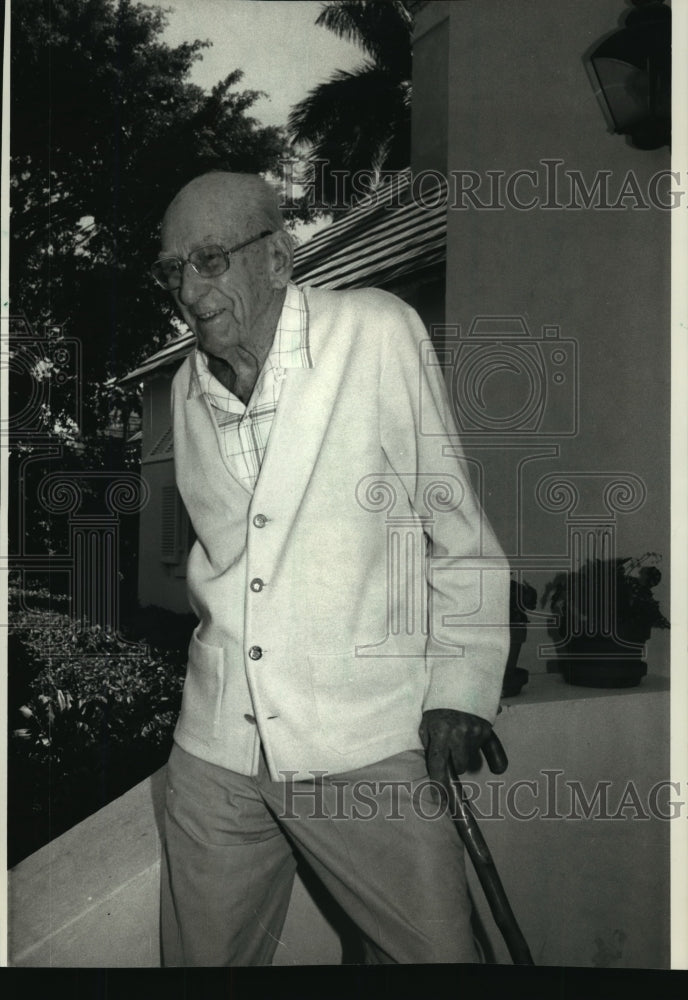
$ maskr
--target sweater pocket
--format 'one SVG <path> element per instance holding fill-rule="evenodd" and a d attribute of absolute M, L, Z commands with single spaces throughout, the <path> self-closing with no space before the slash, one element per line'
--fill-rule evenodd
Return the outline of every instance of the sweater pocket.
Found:
<path fill-rule="evenodd" d="M 198 742 L 208 745 L 218 736 L 222 706 L 224 653 L 222 647 L 211 646 L 200 641 L 194 631 L 189 646 L 187 670 L 178 727 Z"/>
<path fill-rule="evenodd" d="M 309 656 L 313 694 L 323 742 L 343 754 L 408 732 L 410 748 L 417 744 L 425 682 L 425 667 L 423 658 L 391 657 L 357 657 L 351 652 L 334 654 L 314 654 Z"/>

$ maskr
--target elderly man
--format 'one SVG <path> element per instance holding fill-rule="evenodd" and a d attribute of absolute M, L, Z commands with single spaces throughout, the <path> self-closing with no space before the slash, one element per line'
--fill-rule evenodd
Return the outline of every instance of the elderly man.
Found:
<path fill-rule="evenodd" d="M 462 847 L 448 815 L 432 806 L 428 777 L 445 781 L 450 760 L 459 773 L 489 735 L 497 707 L 508 642 L 506 619 L 508 576 L 503 556 L 469 485 L 439 368 L 417 314 L 397 298 L 381 290 L 329 291 L 292 284 L 292 249 L 273 190 L 259 177 L 217 172 L 196 178 L 175 197 L 163 219 L 161 255 L 152 269 L 197 339 L 172 384 L 176 480 L 197 536 L 186 566 L 190 600 L 200 622 L 191 640 L 183 702 L 168 770 L 162 911 L 165 965 L 250 965 L 271 963 L 289 902 L 297 855 L 304 859 L 361 932 L 370 962 L 454 962 L 475 960 Z"/>

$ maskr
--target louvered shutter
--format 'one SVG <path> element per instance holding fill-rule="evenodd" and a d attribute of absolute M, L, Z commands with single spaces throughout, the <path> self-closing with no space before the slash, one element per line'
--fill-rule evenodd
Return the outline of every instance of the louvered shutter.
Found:
<path fill-rule="evenodd" d="M 163 485 L 162 494 L 161 532 L 160 554 L 161 562 L 174 565 L 179 564 L 182 558 L 182 533 L 181 529 L 182 521 L 181 503 L 175 484 Z"/>

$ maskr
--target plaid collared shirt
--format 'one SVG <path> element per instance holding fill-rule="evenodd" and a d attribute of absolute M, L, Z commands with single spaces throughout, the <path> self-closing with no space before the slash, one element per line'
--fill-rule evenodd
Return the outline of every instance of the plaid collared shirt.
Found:
<path fill-rule="evenodd" d="M 308 311 L 305 296 L 295 284 L 289 283 L 273 343 L 247 405 L 219 382 L 209 369 L 207 355 L 197 347 L 194 352 L 189 395 L 201 392 L 206 396 L 218 426 L 224 449 L 223 459 L 233 473 L 253 492 L 255 487 L 265 453 L 282 386 L 289 368 L 313 368 L 310 351 L 308 325 Z"/>

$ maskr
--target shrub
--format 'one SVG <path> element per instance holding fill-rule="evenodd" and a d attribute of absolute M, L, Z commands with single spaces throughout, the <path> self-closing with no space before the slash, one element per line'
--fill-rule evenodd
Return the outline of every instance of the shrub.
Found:
<path fill-rule="evenodd" d="M 30 684 L 30 699 L 19 709 L 25 721 L 24 728 L 15 731 L 15 737 L 30 741 L 29 755 L 44 756 L 43 747 L 49 747 L 53 766 L 93 742 L 126 743 L 132 739 L 159 743 L 169 726 L 170 717 L 178 710 L 183 677 L 169 662 L 143 645 L 128 644 L 111 633 L 102 631 L 97 627 L 81 629 L 69 623 L 56 629 L 58 641 L 49 643 L 44 654 L 47 662 Z M 26 642 L 27 646 L 35 642 L 35 630 L 30 629 Z"/>
<path fill-rule="evenodd" d="M 9 802 L 9 849 L 11 865 L 145 778 L 166 761 L 180 704 L 187 648 L 161 651 L 139 642 L 130 641 L 101 628 L 72 622 L 67 616 L 54 610 L 14 610 L 10 624 L 12 658 L 10 664 L 11 689 L 15 695 L 23 689 L 22 703 L 11 700 Z"/>

